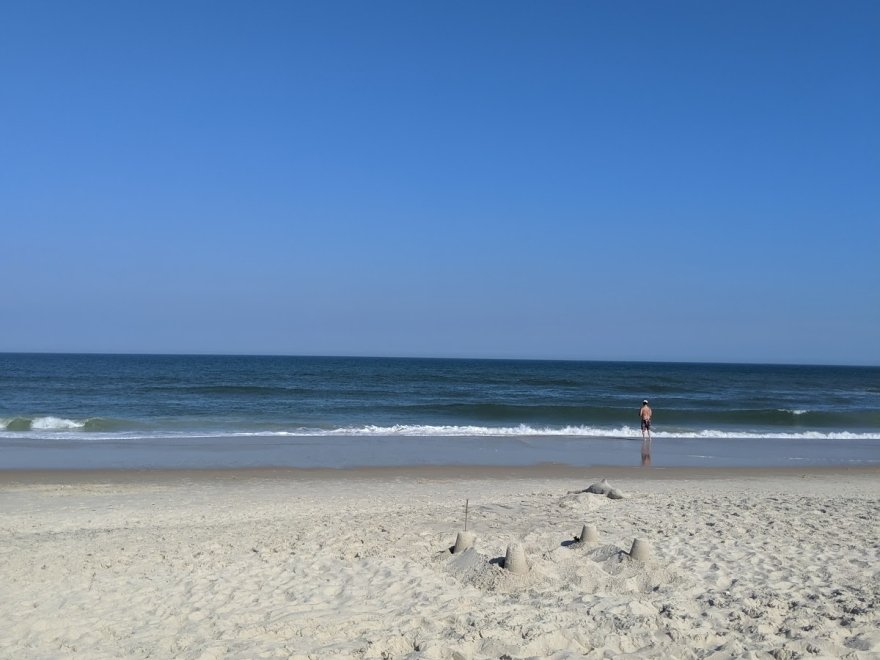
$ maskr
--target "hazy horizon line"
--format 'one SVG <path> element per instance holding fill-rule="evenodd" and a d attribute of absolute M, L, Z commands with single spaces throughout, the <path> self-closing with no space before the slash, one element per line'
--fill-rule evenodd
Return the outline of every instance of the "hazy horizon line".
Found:
<path fill-rule="evenodd" d="M 125 357 L 176 357 L 285 358 L 389 360 L 426 360 L 520 362 L 603 363 L 690 365 L 726 365 L 735 366 L 818 367 L 880 368 L 880 364 L 831 363 L 815 362 L 771 362 L 723 360 L 643 359 L 627 358 L 620 359 L 602 358 L 520 357 L 455 356 L 443 355 L 340 354 L 304 353 L 244 353 L 234 352 L 224 353 L 204 352 L 104 351 L 26 351 L 0 350 L 0 355 L 84 356 Z"/>

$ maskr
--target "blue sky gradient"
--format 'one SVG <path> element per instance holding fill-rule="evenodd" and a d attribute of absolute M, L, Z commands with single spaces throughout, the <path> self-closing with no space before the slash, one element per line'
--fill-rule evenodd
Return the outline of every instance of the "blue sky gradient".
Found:
<path fill-rule="evenodd" d="M 880 2 L 316 2 L 34 2 L 0 5 L 0 221 L 2 225 L 0 351 L 314 354 L 880 364 Z"/>

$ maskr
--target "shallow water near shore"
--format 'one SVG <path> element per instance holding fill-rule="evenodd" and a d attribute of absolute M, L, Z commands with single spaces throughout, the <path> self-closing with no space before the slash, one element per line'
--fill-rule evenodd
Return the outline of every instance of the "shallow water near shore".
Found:
<path fill-rule="evenodd" d="M 262 437 L 211 437 L 201 438 L 171 438 L 148 443 L 124 441 L 51 441 L 20 439 L 3 441 L 1 469 L 217 469 L 263 467 L 329 468 L 450 465 L 497 466 L 523 466 L 554 463 L 576 466 L 637 466 L 643 464 L 642 442 L 630 439 L 513 437 L 496 439 L 465 437 L 412 438 L 390 437 L 311 439 L 294 438 L 274 439 Z M 880 448 L 875 440 L 777 440 L 770 442 L 755 438 L 729 442 L 705 439 L 674 439 L 653 442 L 650 467 L 782 467 L 863 466 L 880 464 Z"/>

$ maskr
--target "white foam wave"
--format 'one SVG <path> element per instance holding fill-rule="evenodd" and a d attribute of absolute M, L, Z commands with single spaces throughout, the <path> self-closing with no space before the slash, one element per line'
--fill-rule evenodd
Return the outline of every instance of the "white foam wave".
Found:
<path fill-rule="evenodd" d="M 44 416 L 31 419 L 23 417 L 0 418 L 0 431 L 4 431 L 9 430 L 11 426 L 13 429 L 39 431 L 59 431 L 81 429 L 85 427 L 87 422 L 51 416 Z"/>
<path fill-rule="evenodd" d="M 499 427 L 464 425 L 400 425 L 370 425 L 329 429 L 303 428 L 275 431 L 261 430 L 238 432 L 217 430 L 163 431 L 94 432 L 76 435 L 82 442 L 115 440 L 134 441 L 155 439 L 172 441 L 179 438 L 252 437 L 439 437 L 495 437 L 499 438 L 532 437 L 641 439 L 641 429 L 625 425 L 614 429 L 589 426 L 537 427 L 522 424 L 517 426 Z M 880 432 L 817 431 L 803 430 L 795 432 L 785 432 L 754 430 L 723 430 L 715 429 L 693 430 L 678 429 L 667 431 L 652 431 L 652 437 L 656 439 L 703 439 L 716 440 L 733 439 L 826 440 L 880 440 Z M 70 438 L 70 431 L 84 428 L 87 422 L 47 416 L 33 419 L 29 431 L 10 431 L 7 426 L 17 418 L 0 419 L 0 431 L 3 437 L 36 437 L 48 440 Z"/>
<path fill-rule="evenodd" d="M 85 427 L 85 422 L 50 416 L 45 417 L 39 417 L 31 420 L 31 430 L 44 430 L 48 431 L 57 430 L 66 430 L 79 429 Z"/>
<path fill-rule="evenodd" d="M 46 416 L 32 419 L 22 418 L 0 418 L 0 431 L 8 431 L 10 426 L 37 431 L 53 431 L 82 429 L 87 422 L 68 419 L 52 416 Z"/>
<path fill-rule="evenodd" d="M 778 412 L 788 413 L 792 414 L 796 416 L 803 415 L 809 412 L 808 410 L 804 409 L 777 409 Z"/>
<path fill-rule="evenodd" d="M 467 437 L 561 436 L 568 437 L 616 438 L 641 438 L 641 432 L 638 428 L 626 426 L 611 429 L 586 426 L 569 426 L 557 428 L 520 425 L 512 427 L 456 426 L 432 425 L 398 425 L 386 426 L 369 425 L 361 427 L 352 427 L 333 429 L 299 429 L 288 431 L 238 433 L 234 436 L 288 436 L 292 437 L 349 436 Z M 652 438 L 685 439 L 800 439 L 833 440 L 880 440 L 880 433 L 829 432 L 811 431 L 787 432 L 743 431 L 727 431 L 708 429 L 697 431 L 682 431 L 652 432 Z"/>

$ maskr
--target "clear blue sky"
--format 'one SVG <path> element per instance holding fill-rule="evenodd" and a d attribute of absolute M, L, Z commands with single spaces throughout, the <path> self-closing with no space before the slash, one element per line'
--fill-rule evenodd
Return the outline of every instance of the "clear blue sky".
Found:
<path fill-rule="evenodd" d="M 18 2 L 0 4 L 0 282 L 0 351 L 172 352 L 683 360 L 880 364 L 880 2 L 864 2 L 331 2 Z"/>

